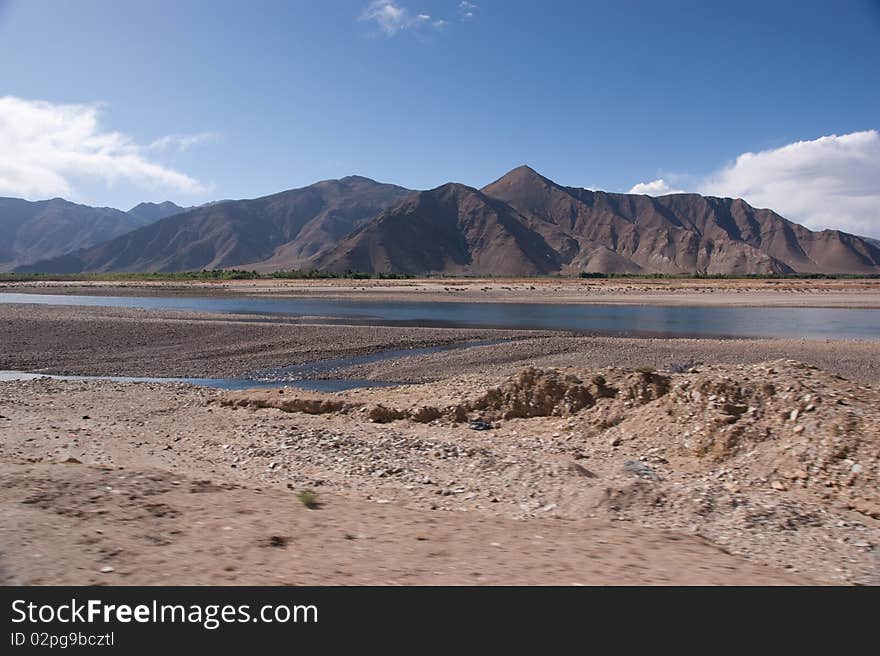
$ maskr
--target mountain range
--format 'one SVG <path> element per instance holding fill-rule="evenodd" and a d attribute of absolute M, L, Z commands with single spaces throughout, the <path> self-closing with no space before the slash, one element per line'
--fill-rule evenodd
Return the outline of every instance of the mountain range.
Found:
<path fill-rule="evenodd" d="M 87 248 L 183 210 L 184 209 L 170 202 L 160 204 L 142 203 L 127 212 L 107 207 L 98 208 L 73 203 L 60 198 L 33 202 L 15 198 L 0 198 L 0 271 L 5 271 L 40 260 L 57 256 L 80 249 Z"/>
<path fill-rule="evenodd" d="M 158 219 L 112 238 L 16 267 L 16 271 L 56 273 L 131 271 L 169 271 L 234 267 L 260 270 L 299 269 L 423 274 L 430 273 L 519 276 L 588 272 L 619 273 L 713 274 L 833 273 L 880 274 L 880 245 L 873 240 L 834 230 L 812 231 L 768 209 L 753 208 L 743 200 L 684 193 L 656 197 L 598 191 L 562 186 L 522 165 L 480 190 L 453 182 L 428 191 L 415 191 L 357 176 L 327 181 L 257 199 L 222 201 L 161 216 L 162 206 L 138 206 L 127 213 L 129 220 L 145 221 L 154 216 Z"/>

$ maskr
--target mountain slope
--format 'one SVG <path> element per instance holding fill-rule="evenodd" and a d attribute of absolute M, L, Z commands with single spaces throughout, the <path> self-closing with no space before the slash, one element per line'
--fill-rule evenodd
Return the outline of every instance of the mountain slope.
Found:
<path fill-rule="evenodd" d="M 770 210 L 753 208 L 740 199 L 706 197 L 695 194 L 675 194 L 659 197 L 601 192 L 560 186 L 527 167 L 519 167 L 483 189 L 484 194 L 505 202 L 525 216 L 530 227 L 541 234 L 563 257 L 562 271 L 616 271 L 672 273 L 709 273 L 762 274 L 799 272 L 880 273 L 880 249 L 864 239 L 837 231 L 814 232 L 787 220 Z"/>
<path fill-rule="evenodd" d="M 31 264 L 19 270 L 51 272 L 171 271 L 242 266 L 265 269 L 294 268 L 302 265 L 307 258 L 335 242 L 393 202 L 409 194 L 409 190 L 352 175 L 341 180 L 328 180 L 306 187 L 251 200 L 224 201 L 190 209 L 96 246 L 60 257 Z"/>
<path fill-rule="evenodd" d="M 591 272 L 687 274 L 691 273 L 750 274 L 813 272 L 880 273 L 880 249 L 864 239 L 836 231 L 812 232 L 768 210 L 756 209 L 741 200 L 706 197 L 695 194 L 677 194 L 655 198 L 643 195 L 619 194 L 560 186 L 527 167 L 519 167 L 480 191 L 452 184 L 416 195 L 389 209 L 341 242 L 313 259 L 314 268 L 341 271 L 514 275 Z"/>
<path fill-rule="evenodd" d="M 179 213 L 192 209 L 179 206 L 170 201 L 165 201 L 161 203 L 143 202 L 128 210 L 127 214 L 133 216 L 146 222 L 154 222 Z"/>
<path fill-rule="evenodd" d="M 14 268 L 40 259 L 53 257 L 75 250 L 88 247 L 148 224 L 151 219 L 110 208 L 99 208 L 76 204 L 59 198 L 41 201 L 30 201 L 14 198 L 0 198 L 0 271 L 8 271 Z"/>
<path fill-rule="evenodd" d="M 339 244 L 315 257 L 310 264 L 320 270 L 423 273 L 437 272 L 462 274 L 491 272 L 496 275 L 532 275 L 549 273 L 559 268 L 558 254 L 544 242 L 541 236 L 525 227 L 523 217 L 507 205 L 487 197 L 476 189 L 452 182 L 432 190 L 417 193 L 385 211 Z"/>

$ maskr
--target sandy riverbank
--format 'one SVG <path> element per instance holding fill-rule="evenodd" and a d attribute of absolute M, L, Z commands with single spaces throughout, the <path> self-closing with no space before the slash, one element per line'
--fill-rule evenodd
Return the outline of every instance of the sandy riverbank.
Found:
<path fill-rule="evenodd" d="M 550 334 L 545 332 L 429 328 L 309 324 L 289 318 L 154 311 L 118 308 L 24 305 L 0 305 L 0 331 L 5 338 L 0 345 L 0 369 L 22 370 L 61 374 L 163 377 L 236 377 L 264 369 L 334 358 L 343 358 L 393 349 L 407 349 L 495 339 L 517 339 Z"/>
<path fill-rule="evenodd" d="M 352 300 L 549 303 L 667 305 L 706 305 L 776 307 L 880 308 L 880 280 L 804 280 L 762 279 L 740 280 L 678 279 L 602 279 L 594 280 L 570 278 L 514 279 L 430 279 L 404 280 L 250 280 L 212 282 L 203 281 L 181 282 L 173 281 L 0 282 L 0 292 L 130 295 L 250 295 Z"/>
<path fill-rule="evenodd" d="M 423 383 L 465 373 L 505 374 L 528 365 L 597 367 L 612 366 L 675 368 L 691 362 L 724 363 L 753 363 L 784 357 L 796 359 L 850 379 L 871 383 L 880 382 L 880 342 L 842 340 L 740 339 L 656 339 L 572 336 L 566 332 L 366 326 L 317 325 L 282 317 L 257 317 L 93 307 L 22 305 L 0 305 L 0 331 L 6 337 L 0 345 L 0 368 L 61 374 L 169 377 L 236 377 L 263 369 L 383 351 L 501 339 L 505 343 L 389 360 L 332 371 L 332 377 Z"/>

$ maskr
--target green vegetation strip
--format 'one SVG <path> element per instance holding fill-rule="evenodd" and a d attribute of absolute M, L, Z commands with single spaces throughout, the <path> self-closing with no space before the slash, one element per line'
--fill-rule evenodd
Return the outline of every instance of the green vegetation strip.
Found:
<path fill-rule="evenodd" d="M 158 272 L 53 274 L 43 273 L 0 273 L 0 282 L 75 281 L 178 281 L 201 280 L 260 280 L 283 279 L 367 279 L 392 280 L 422 278 L 458 279 L 482 279 L 495 277 L 490 275 L 480 276 L 427 274 L 418 276 L 411 274 L 394 273 L 334 272 L 311 270 L 286 270 L 264 273 L 235 269 L 216 269 L 210 270 L 175 272 Z M 756 280 L 773 279 L 880 279 L 880 274 L 829 274 L 825 273 L 783 274 L 716 274 L 698 273 L 692 274 L 608 273 L 582 272 L 577 277 L 585 279 L 727 279 L 731 280 L 748 279 Z M 535 279 L 563 279 L 577 276 L 534 276 Z"/>

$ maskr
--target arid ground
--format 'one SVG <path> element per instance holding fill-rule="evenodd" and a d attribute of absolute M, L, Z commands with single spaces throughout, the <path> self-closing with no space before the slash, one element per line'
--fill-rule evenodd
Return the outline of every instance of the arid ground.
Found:
<path fill-rule="evenodd" d="M 597 279 L 560 278 L 485 279 L 473 278 L 429 278 L 396 280 L 351 280 L 347 279 L 196 281 L 186 282 L 141 280 L 123 281 L 64 281 L 18 282 L 0 281 L 0 292 L 103 294 L 123 295 L 214 294 L 236 294 L 392 301 L 401 300 L 479 302 L 580 303 L 662 305 L 735 305 L 771 307 L 839 307 L 880 308 L 880 279 L 735 279 L 623 278 Z"/>
<path fill-rule="evenodd" d="M 200 377 L 240 376 L 260 369 L 404 348 L 493 340 L 491 344 L 343 367 L 323 376 L 398 382 L 398 386 L 320 393 L 288 388 L 235 392 L 175 383 L 39 380 L 0 382 L 0 576 L 5 583 L 40 584 L 407 584 L 877 584 L 880 577 L 880 342 L 776 339 L 647 339 L 581 336 L 565 332 L 329 325 L 294 319 L 84 307 L 0 304 L 0 368 L 59 374 Z M 880 281 L 699 281 L 429 280 L 425 281 L 248 281 L 218 284 L 60 283 L 4 285 L 0 291 L 124 294 L 283 294 L 343 298 L 542 302 L 725 303 L 763 306 L 880 307 Z M 315 492 L 315 505 L 306 508 L 304 490 Z"/>

